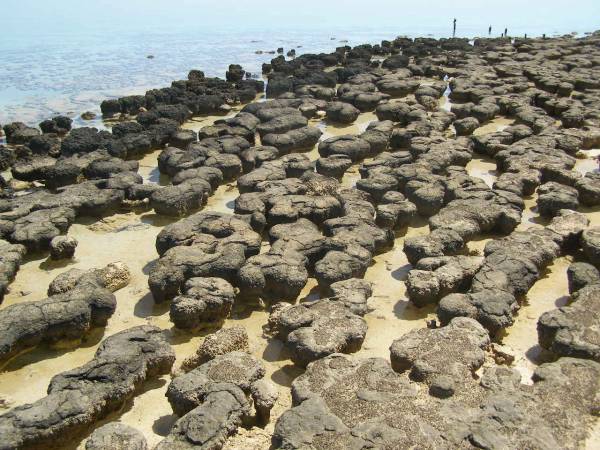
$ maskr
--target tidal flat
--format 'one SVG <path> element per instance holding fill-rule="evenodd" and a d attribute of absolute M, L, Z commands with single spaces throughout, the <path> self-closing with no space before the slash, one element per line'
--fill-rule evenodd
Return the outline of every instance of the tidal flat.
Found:
<path fill-rule="evenodd" d="M 19 122 L 4 124 L 0 153 L 0 448 L 160 449 L 507 448 L 597 448 L 599 444 L 600 332 L 600 33 L 583 37 L 444 39 L 400 37 L 374 45 L 340 46 L 331 53 L 278 55 L 262 67 L 262 77 L 249 77 L 242 65 L 230 64 L 224 80 L 196 71 L 166 87 L 102 102 L 102 127 L 73 126 L 71 117 L 55 116 L 34 126 Z"/>

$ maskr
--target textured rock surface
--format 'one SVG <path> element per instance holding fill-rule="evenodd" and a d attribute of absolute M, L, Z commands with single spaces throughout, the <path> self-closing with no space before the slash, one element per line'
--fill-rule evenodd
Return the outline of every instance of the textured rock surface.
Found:
<path fill-rule="evenodd" d="M 367 327 L 361 316 L 367 311 L 366 300 L 371 294 L 371 288 L 358 280 L 349 280 L 345 282 L 334 283 L 331 287 L 335 295 L 331 298 L 323 299 L 313 303 L 306 303 L 295 305 L 279 304 L 273 307 L 269 320 L 271 331 L 284 341 L 291 354 L 291 358 L 297 365 L 304 366 L 313 361 L 336 352 L 351 353 L 359 349 L 366 335 Z"/>
<path fill-rule="evenodd" d="M 18 303 L 0 310 L 1 331 L 0 336 L 0 360 L 8 359 L 24 350 L 46 343 L 68 340 L 79 339 L 94 327 L 104 327 L 116 308 L 116 298 L 111 292 L 111 285 L 101 278 L 107 269 L 96 269 L 84 273 L 73 270 L 58 277 L 50 286 L 50 296 L 44 300 Z M 124 285 L 118 285 L 114 290 Z"/>
<path fill-rule="evenodd" d="M 395 340 L 390 348 L 391 367 L 398 372 L 410 370 L 409 374 L 410 378 L 427 384 L 431 395 L 442 398 L 451 396 L 468 379 L 474 377 L 474 372 L 483 365 L 485 358 L 485 349 L 490 343 L 489 336 L 486 330 L 475 320 L 467 318 L 455 318 L 447 326 L 437 329 L 420 329 L 410 332 Z"/>
<path fill-rule="evenodd" d="M 228 437 L 236 431 L 239 426 L 252 420 L 252 398 L 255 405 L 258 420 L 263 421 L 269 417 L 269 412 L 277 398 L 276 390 L 264 380 L 265 370 L 261 362 L 245 352 L 234 351 L 220 355 L 185 374 L 177 377 L 170 384 L 166 395 L 175 413 L 181 417 L 176 423 L 167 437 L 158 444 L 157 449 L 208 448 L 221 448 Z"/>
<path fill-rule="evenodd" d="M 19 406 L 0 416 L 0 430 L 3 437 L 0 448 L 6 449 L 54 446 L 84 430 L 96 421 L 122 406 L 125 401 L 133 396 L 135 391 L 146 380 L 169 372 L 176 356 L 159 328 L 148 326 L 140 326 L 129 329 L 106 338 L 99 347 L 93 360 L 82 366 L 55 376 L 48 387 L 48 395 L 34 403 Z"/>
<path fill-rule="evenodd" d="M 245 329 L 239 326 L 228 328 L 224 328 L 207 336 L 202 343 L 194 355 L 185 360 L 182 364 L 182 369 L 188 371 L 218 356 L 234 351 L 249 352 L 249 344 L 248 335 Z"/>
<path fill-rule="evenodd" d="M 8 289 L 9 284 L 11 283 L 15 276 L 26 252 L 25 246 L 17 244 L 11 244 L 3 240 L 0 240 L 0 302 L 1 302 Z"/>
<path fill-rule="evenodd" d="M 591 284 L 580 289 L 573 295 L 571 303 L 566 306 L 546 312 L 540 316 L 537 326 L 539 342 L 541 346 L 560 356 L 567 356 L 590 359 L 600 362 L 600 284 Z"/>
<path fill-rule="evenodd" d="M 146 439 L 141 432 L 131 427 L 118 422 L 111 422 L 95 430 L 86 442 L 85 447 L 86 450 L 146 450 L 148 448 Z"/>
<path fill-rule="evenodd" d="M 505 238 L 489 242 L 485 248 L 485 257 L 482 265 L 473 278 L 471 287 L 466 294 L 450 294 L 441 300 L 438 307 L 438 315 L 443 323 L 448 323 L 453 317 L 462 316 L 475 318 L 489 330 L 494 333 L 513 324 L 513 314 L 519 308 L 517 299 L 525 295 L 531 287 L 540 277 L 541 271 L 560 254 L 562 248 L 569 247 L 573 241 L 577 242 L 580 235 L 587 226 L 589 221 L 583 214 L 562 209 L 546 228 L 533 227 L 525 231 L 517 231 Z"/>
<path fill-rule="evenodd" d="M 186 281 L 182 289 L 182 294 L 175 298 L 170 305 L 170 318 L 177 328 L 191 329 L 203 325 L 218 323 L 222 322 L 228 316 L 235 299 L 235 293 L 233 287 L 226 281 L 219 278 L 207 277 L 205 278 L 192 278 Z"/>
<path fill-rule="evenodd" d="M 438 399 L 431 396 L 415 382 L 411 382 L 405 375 L 395 373 L 387 361 L 379 358 L 360 359 L 342 355 L 331 355 L 310 365 L 305 373 L 295 380 L 292 387 L 294 407 L 284 413 L 276 423 L 273 439 L 276 448 L 294 449 L 305 448 L 325 449 L 336 448 L 373 448 L 448 447 L 519 448 L 530 446 L 534 448 L 577 448 L 586 437 L 585 428 L 591 424 L 597 394 L 600 365 L 595 362 L 564 358 L 554 363 L 544 364 L 535 371 L 533 386 L 521 384 L 519 373 L 507 368 L 492 368 L 485 371 L 480 382 L 469 378 L 464 380 L 463 392 L 446 399 Z"/>

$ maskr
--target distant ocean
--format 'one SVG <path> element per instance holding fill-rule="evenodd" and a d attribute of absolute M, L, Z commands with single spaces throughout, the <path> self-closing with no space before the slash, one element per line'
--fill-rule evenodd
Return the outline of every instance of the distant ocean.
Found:
<path fill-rule="evenodd" d="M 304 0 L 291 5 L 284 1 L 269 0 L 257 2 L 186 0 L 95 0 L 59 0 L 53 3 L 42 0 L 1 0 L 2 13 L 0 28 L 0 123 L 19 120 L 32 124 L 57 113 L 78 117 L 84 110 L 99 113 L 99 102 L 103 99 L 122 95 L 142 93 L 151 88 L 169 85 L 172 80 L 185 78 L 189 69 L 202 69 L 209 76 L 222 76 L 230 63 L 240 64 L 248 71 L 260 75 L 261 65 L 276 56 L 266 52 L 282 47 L 287 51 L 294 48 L 298 54 L 309 52 L 332 52 L 337 46 L 379 42 L 399 35 L 445 37 L 452 36 L 452 18 L 457 17 L 457 37 L 487 36 L 489 24 L 493 27 L 492 36 L 499 36 L 507 26 L 510 36 L 554 35 L 575 32 L 581 34 L 600 28 L 600 0 L 576 1 L 568 5 L 552 0 L 527 2 L 510 0 L 490 3 L 481 0 L 431 1 L 410 2 L 386 0 L 355 1 Z"/>

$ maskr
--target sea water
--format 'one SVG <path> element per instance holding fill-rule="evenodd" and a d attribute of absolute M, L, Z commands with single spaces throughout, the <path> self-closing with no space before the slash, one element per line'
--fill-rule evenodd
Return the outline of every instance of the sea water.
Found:
<path fill-rule="evenodd" d="M 172 80 L 184 78 L 191 68 L 202 69 L 209 76 L 223 76 L 230 63 L 241 64 L 247 71 L 260 75 L 262 63 L 269 62 L 275 55 L 267 53 L 283 46 L 284 50 L 296 49 L 297 54 L 311 52 L 332 52 L 337 46 L 375 43 L 401 35 L 412 36 L 451 37 L 453 18 L 457 19 L 456 36 L 474 37 L 488 35 L 488 26 L 492 26 L 492 36 L 498 36 L 507 28 L 510 36 L 532 36 L 574 33 L 582 34 L 600 28 L 600 0 L 579 0 L 566 6 L 555 0 L 489 2 L 480 0 L 434 1 L 409 2 L 396 0 L 345 1 L 307 0 L 296 2 L 265 0 L 261 1 L 205 0 L 59 0 L 52 2 L 41 0 L 0 0 L 0 123 L 18 120 L 33 124 L 58 112 L 76 118 L 84 111 L 99 113 L 99 104 L 102 99 L 131 94 L 143 94 L 147 89 L 168 86 Z"/>

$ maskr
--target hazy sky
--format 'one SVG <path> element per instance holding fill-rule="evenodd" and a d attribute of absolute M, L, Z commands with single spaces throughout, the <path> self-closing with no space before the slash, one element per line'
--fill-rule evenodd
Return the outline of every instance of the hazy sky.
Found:
<path fill-rule="evenodd" d="M 2 15 L 0 34 L 44 34 L 86 28 L 92 31 L 147 31 L 153 29 L 167 31 L 192 27 L 213 28 L 297 28 L 316 28 L 341 26 L 410 28 L 418 31 L 419 26 L 447 26 L 453 17 L 457 17 L 459 27 L 486 27 L 490 24 L 499 29 L 504 27 L 527 28 L 549 27 L 548 33 L 557 30 L 551 27 L 559 24 L 566 28 L 575 27 L 588 30 L 600 28 L 600 0 L 576 0 L 569 2 L 562 0 L 502 0 L 498 1 L 468 0 L 443 1 L 423 0 L 304 0 L 291 2 L 270 0 L 257 1 L 243 0 L 86 0 L 0 0 Z"/>

